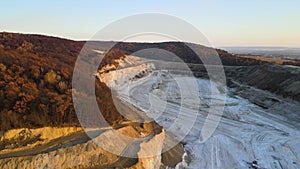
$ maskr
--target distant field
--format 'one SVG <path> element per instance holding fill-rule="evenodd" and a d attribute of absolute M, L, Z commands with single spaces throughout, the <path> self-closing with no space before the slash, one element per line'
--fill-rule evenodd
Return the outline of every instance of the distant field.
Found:
<path fill-rule="evenodd" d="M 228 51 L 231 53 L 247 55 L 257 55 L 269 57 L 274 57 L 287 59 L 300 60 L 300 48 L 279 47 L 278 47 L 222 47 L 220 48 Z"/>

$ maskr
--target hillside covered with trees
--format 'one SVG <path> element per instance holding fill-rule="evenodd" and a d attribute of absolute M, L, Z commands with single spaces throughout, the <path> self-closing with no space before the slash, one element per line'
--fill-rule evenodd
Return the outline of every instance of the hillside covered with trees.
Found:
<path fill-rule="evenodd" d="M 13 128 L 18 128 L 25 127 L 32 128 L 44 126 L 48 126 L 79 125 L 74 109 L 72 98 L 72 74 L 74 65 L 78 55 L 85 42 L 79 42 L 57 38 L 37 35 L 30 35 L 6 33 L 0 33 L 0 124 L 1 130 L 7 130 Z M 117 112 L 111 103 L 110 89 L 98 81 L 95 86 L 98 94 L 97 100 L 100 102 L 99 106 L 102 112 L 109 115 L 109 120 L 110 122 L 123 118 Z M 117 58 L 123 55 L 121 52 L 111 52 L 103 63 L 106 64 L 114 61 L 113 57 Z"/>

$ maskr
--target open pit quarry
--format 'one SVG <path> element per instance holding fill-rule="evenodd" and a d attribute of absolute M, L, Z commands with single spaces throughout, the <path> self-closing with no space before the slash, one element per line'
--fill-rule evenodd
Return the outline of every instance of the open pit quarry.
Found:
<path fill-rule="evenodd" d="M 184 63 L 176 63 L 143 59 L 132 56 L 127 56 L 118 67 L 98 74 L 99 79 L 115 90 L 118 98 L 142 110 L 168 132 L 173 134 L 174 138 L 183 136 L 180 141 L 184 146 L 185 151 L 189 153 L 189 160 L 184 160 L 181 165 L 185 168 L 230 168 L 235 169 L 252 168 L 253 161 L 257 161 L 259 168 L 274 169 L 295 169 L 300 168 L 300 142 L 299 121 L 300 105 L 297 99 L 281 95 L 284 82 L 277 84 L 270 81 L 282 80 L 290 81 L 290 88 L 285 88 L 286 91 L 299 89 L 296 85 L 295 76 L 299 75 L 300 67 L 292 66 L 281 66 L 267 65 L 263 68 L 252 66 L 225 66 L 224 70 L 228 76 L 228 87 L 221 91 L 216 84 L 205 77 L 195 78 L 188 70 Z M 211 137 L 204 142 L 200 142 L 201 130 L 210 110 L 219 108 L 218 100 L 225 92 L 226 96 L 223 113 L 217 128 Z M 248 85 L 254 83 L 263 86 L 277 85 L 279 91 L 262 90 L 260 86 Z M 277 72 L 286 72 L 290 77 L 275 76 Z M 197 84 L 198 93 L 190 91 L 195 87 L 190 84 Z M 190 122 L 194 125 L 189 128 Z"/>
<path fill-rule="evenodd" d="M 11 130 L 1 133 L 0 168 L 6 169 L 21 168 L 49 168 L 53 169 L 62 168 L 142 168 L 149 169 L 174 168 L 179 169 L 188 168 L 192 169 L 205 168 L 230 168 L 235 169 L 252 168 L 253 161 L 257 161 L 259 169 L 300 169 L 300 134 L 299 130 L 300 108 L 299 100 L 280 95 L 284 90 L 274 91 L 262 90 L 260 86 L 251 85 L 255 77 L 268 80 L 268 72 L 262 77 L 255 76 L 256 71 L 255 66 L 225 66 L 224 69 L 228 79 L 228 86 L 221 88 L 215 83 L 204 76 L 195 77 L 184 63 L 150 60 L 145 59 L 134 56 L 127 56 L 117 60 L 119 66 L 107 65 L 96 74 L 96 78 L 111 88 L 115 105 L 129 121 L 125 121 L 114 128 L 92 128 L 85 132 L 80 128 L 57 128 L 25 129 Z M 205 122 L 211 123 L 214 119 L 207 120 L 208 114 L 221 108 L 225 111 L 214 120 L 220 119 L 217 128 L 207 140 L 201 140 L 202 130 Z M 299 67 L 281 66 L 281 69 L 295 75 L 299 74 Z M 119 152 L 119 155 L 105 150 L 97 140 Z M 116 137 L 114 132 L 133 138 L 139 138 L 138 141 Z M 290 82 L 290 91 L 297 91 L 297 82 Z M 141 126 L 139 122 L 141 118 L 149 121 Z M 199 67 L 200 75 L 203 65 L 192 65 Z M 221 97 L 225 98 L 223 105 Z M 247 76 L 242 72 L 248 72 Z M 261 76 L 264 72 L 258 72 Z M 126 157 L 129 153 L 131 157 Z"/>

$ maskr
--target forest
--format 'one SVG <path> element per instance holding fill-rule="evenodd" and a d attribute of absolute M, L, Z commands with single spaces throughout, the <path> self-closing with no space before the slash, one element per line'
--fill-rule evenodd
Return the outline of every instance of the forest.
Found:
<path fill-rule="evenodd" d="M 78 126 L 80 125 L 76 116 L 72 99 L 72 75 L 75 62 L 80 51 L 85 42 L 79 42 L 57 38 L 37 35 L 29 35 L 6 33 L 0 33 L 0 126 L 1 130 L 6 130 L 14 128 L 24 128 L 22 127 L 33 128 L 47 126 Z M 112 123 L 117 120 L 122 119 L 122 117 L 113 106 L 111 98 L 110 89 L 103 83 L 97 81 L 95 85 L 96 89 L 98 105 L 102 113 L 106 115 L 108 121 Z M 108 53 L 102 65 L 110 63 L 114 64 L 113 60 L 124 55 L 121 51 L 112 51 Z"/>

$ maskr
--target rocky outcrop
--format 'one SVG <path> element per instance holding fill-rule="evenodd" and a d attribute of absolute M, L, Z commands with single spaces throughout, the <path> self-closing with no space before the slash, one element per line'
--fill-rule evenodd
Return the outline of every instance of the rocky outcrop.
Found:
<path fill-rule="evenodd" d="M 118 67 L 113 66 L 113 67 L 109 65 L 99 70 L 97 74 L 97 76 L 101 82 L 105 83 L 108 86 L 112 88 L 116 88 L 118 86 L 123 86 L 121 85 L 131 82 L 129 81 L 134 81 L 146 76 L 150 73 L 151 73 L 154 67 L 153 63 L 148 63 L 142 60 L 137 57 L 131 56 L 127 56 L 123 59 L 118 61 Z"/>
<path fill-rule="evenodd" d="M 165 132 L 163 131 L 159 134 L 158 134 L 151 139 L 151 140 L 144 142 L 140 144 L 140 149 L 138 153 L 138 157 L 140 157 L 137 164 L 129 168 L 130 169 L 159 169 L 162 164 L 161 155 L 163 146 L 162 142 L 163 144 L 165 137 Z"/>

